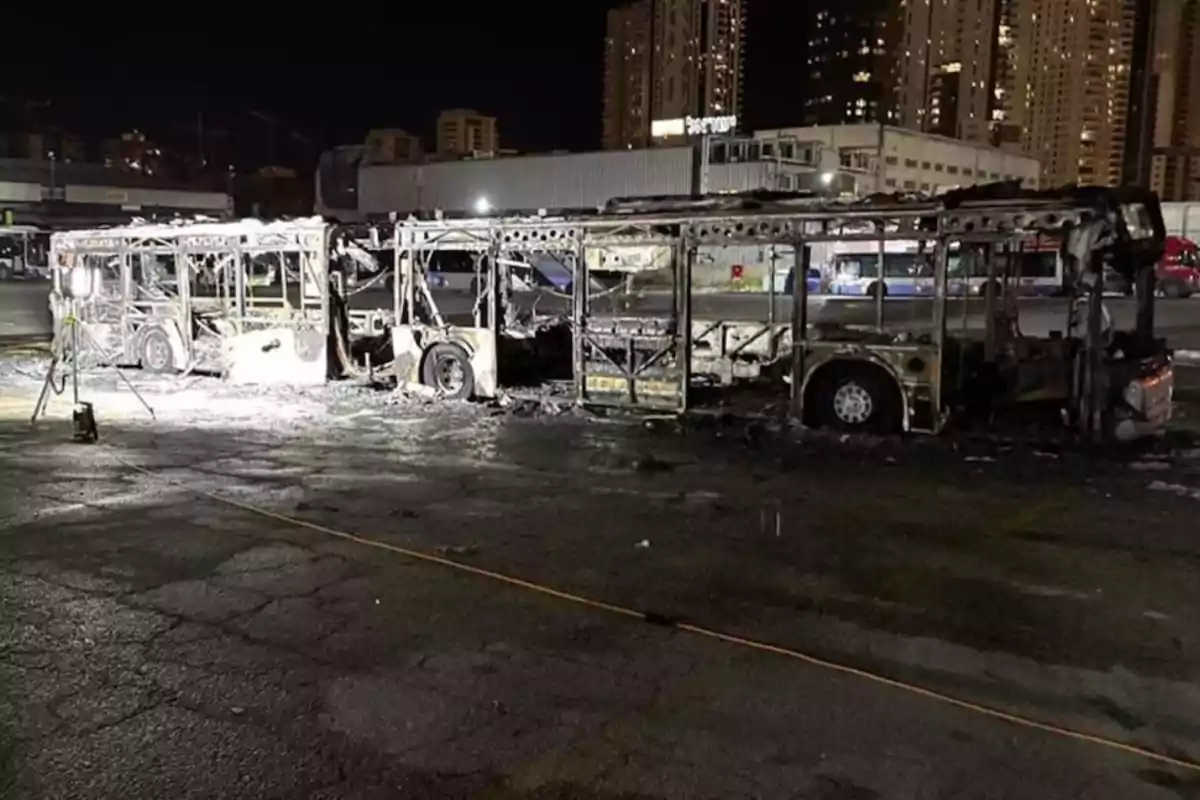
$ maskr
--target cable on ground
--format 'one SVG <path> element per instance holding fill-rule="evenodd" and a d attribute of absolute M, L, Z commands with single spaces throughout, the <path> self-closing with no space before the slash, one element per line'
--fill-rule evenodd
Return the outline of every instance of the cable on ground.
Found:
<path fill-rule="evenodd" d="M 652 612 L 644 612 L 554 588 L 546 585 L 417 550 L 333 528 L 220 495 L 153 472 L 113 454 L 114 458 L 125 467 L 226 505 L 266 518 L 364 546 L 391 552 L 419 561 L 433 564 L 531 591 L 557 599 L 657 625 L 669 627 L 713 640 L 793 659 L 816 667 L 865 680 L 1018 726 L 1117 751 L 1190 772 L 1200 773 L 1200 764 L 1153 751 L 1143 747 L 1037 720 L 958 698 L 914 684 L 822 658 L 797 650 L 715 630 Z"/>

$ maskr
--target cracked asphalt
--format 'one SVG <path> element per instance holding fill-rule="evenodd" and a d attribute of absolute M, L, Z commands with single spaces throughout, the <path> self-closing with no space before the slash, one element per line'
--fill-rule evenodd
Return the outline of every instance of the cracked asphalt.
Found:
<path fill-rule="evenodd" d="M 100 413 L 101 446 L 71 444 L 61 397 L 36 431 L 24 421 L 36 390 L 36 370 L 8 373 L 0 390 L 0 798 L 791 798 L 1180 798 L 1200 795 L 1200 774 L 1013 725 L 844 674 L 573 604 L 327 535 L 204 497 L 197 489 L 394 545 L 429 552 L 616 604 L 786 646 L 1016 713 L 1192 760 L 1200 759 L 1200 587 L 1197 583 L 1200 449 L 1181 436 L 1149 455 L 1101 456 L 1016 445 L 775 440 L 719 425 L 682 429 L 561 416 L 533 417 L 332 389 L 247 392 L 203 382 L 138 382 L 159 417 L 151 421 L 109 375 L 88 376 L 84 391 Z"/>

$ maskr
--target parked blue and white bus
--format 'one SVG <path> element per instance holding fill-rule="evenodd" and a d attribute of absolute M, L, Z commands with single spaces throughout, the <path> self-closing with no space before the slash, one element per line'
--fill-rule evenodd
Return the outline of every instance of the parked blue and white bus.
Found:
<path fill-rule="evenodd" d="M 882 280 L 879 273 L 879 244 L 871 242 L 846 242 L 837 244 L 832 257 L 830 291 L 834 295 L 875 297 L 881 290 L 884 296 L 908 297 L 931 296 L 934 288 L 933 256 L 929 250 L 919 251 L 918 243 L 913 241 L 890 241 L 884 243 L 884 262 Z M 1061 293 L 1064 279 L 1058 242 L 1050 239 L 1026 242 L 1019 255 L 1017 284 L 1022 295 L 1039 296 L 1053 296 Z M 951 251 L 948 262 L 947 290 L 949 294 L 981 296 L 986 292 L 987 274 L 982 258 L 969 260 L 971 267 L 968 275 L 956 251 Z"/>
<path fill-rule="evenodd" d="M 880 270 L 880 247 L 877 242 L 840 242 L 835 244 L 832 255 L 830 293 L 834 295 L 865 296 L 873 297 L 877 295 L 906 297 L 932 295 L 934 287 L 932 253 L 918 251 L 918 243 L 914 241 L 889 241 L 884 243 L 884 252 L 882 276 Z"/>
<path fill-rule="evenodd" d="M 1063 264 L 1059 251 L 1061 243 L 1048 237 L 1037 240 L 1025 242 L 1019 252 L 1016 268 L 1017 272 L 1015 279 L 1019 294 L 1023 296 L 1054 296 L 1062 293 L 1064 283 Z M 951 294 L 967 294 L 980 297 L 986 293 L 987 277 L 986 266 L 981 259 L 971 260 L 971 274 L 967 275 L 956 253 L 951 252 L 948 267 L 948 289 Z M 1000 282 L 996 280 L 996 290 L 1001 290 Z"/>

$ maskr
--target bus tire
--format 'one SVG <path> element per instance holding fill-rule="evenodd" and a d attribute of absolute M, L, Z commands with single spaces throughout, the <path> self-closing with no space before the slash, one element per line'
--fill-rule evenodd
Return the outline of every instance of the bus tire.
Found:
<path fill-rule="evenodd" d="M 990 284 L 992 288 L 993 296 L 998 298 L 1002 296 L 1003 292 L 1003 286 L 997 281 L 992 280 Z M 979 293 L 979 297 L 986 298 L 988 291 L 988 283 L 980 284 Z"/>
<path fill-rule="evenodd" d="M 886 285 L 878 281 L 876 281 L 868 285 L 866 292 L 866 296 L 873 298 L 880 296 L 887 297 L 887 289 Z"/>
<path fill-rule="evenodd" d="M 806 401 L 812 404 L 812 420 L 818 426 L 853 433 L 891 434 L 901 430 L 902 405 L 897 385 L 882 368 L 865 362 L 858 364 L 843 362 L 826 365 L 814 376 L 812 384 L 806 393 Z"/>
<path fill-rule="evenodd" d="M 159 328 L 152 328 L 142 335 L 139 350 L 139 358 L 142 369 L 154 373 L 166 373 L 175 371 L 174 355 L 170 339 L 165 331 Z"/>
<path fill-rule="evenodd" d="M 421 374 L 423 384 L 435 389 L 443 398 L 465 400 L 473 396 L 475 385 L 475 378 L 468 353 L 462 346 L 449 342 L 441 342 L 428 349 L 423 360 Z"/>
<path fill-rule="evenodd" d="M 11 270 L 7 264 L 0 264 L 0 280 L 7 280 L 11 278 Z"/>

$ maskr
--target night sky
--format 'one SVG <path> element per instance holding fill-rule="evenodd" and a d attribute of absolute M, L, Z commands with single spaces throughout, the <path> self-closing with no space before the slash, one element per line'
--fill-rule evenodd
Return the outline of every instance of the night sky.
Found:
<path fill-rule="evenodd" d="M 465 105 L 497 117 L 503 146 L 525 151 L 595 149 L 599 142 L 605 12 L 620 0 L 572 0 L 560 3 L 518 4 L 423 4 L 410 15 L 369 13 L 356 5 L 339 17 L 336 5 L 320 6 L 320 15 L 297 15 L 309 24 L 288 23 L 285 15 L 255 11 L 239 23 L 258 35 L 251 37 L 234 18 L 191 23 L 149 34 L 154 26 L 131 22 L 123 32 L 82 25 L 56 33 L 53 44 L 40 36 L 6 48 L 1 94 L 52 98 L 53 120 L 91 139 L 136 126 L 171 146 L 195 148 L 197 117 L 209 130 L 226 130 L 239 162 L 262 163 L 267 156 L 269 126 L 249 112 L 263 112 L 280 120 L 275 160 L 298 164 L 309 160 L 293 130 L 312 140 L 311 150 L 361 141 L 370 127 L 398 127 L 419 134 L 431 144 L 437 110 Z M 746 123 L 781 124 L 778 96 L 792 94 L 787 74 L 796 61 L 778 55 L 795 51 L 793 33 L 765 23 L 773 5 L 796 6 L 798 0 L 749 0 L 748 87 L 744 104 Z"/>

